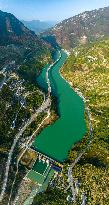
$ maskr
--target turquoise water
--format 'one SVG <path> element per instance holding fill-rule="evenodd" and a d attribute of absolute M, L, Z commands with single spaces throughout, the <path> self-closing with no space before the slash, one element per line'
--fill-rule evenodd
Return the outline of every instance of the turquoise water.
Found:
<path fill-rule="evenodd" d="M 60 76 L 59 71 L 62 66 L 65 62 L 67 58 L 67 56 L 62 50 L 61 52 L 62 56 L 60 60 L 53 66 L 49 73 L 49 78 L 51 83 L 52 93 L 57 99 L 57 107 L 58 113 L 60 117 L 54 124 L 49 126 L 42 131 L 38 136 L 36 136 L 35 140 L 33 143 L 34 148 L 38 151 L 44 154 L 57 161 L 62 162 L 66 160 L 68 156 L 68 153 L 75 143 L 76 143 L 82 139 L 86 131 L 86 125 L 84 117 L 84 103 L 81 98 L 77 95 L 66 81 Z M 40 75 L 37 80 L 38 83 L 41 89 L 47 90 L 47 86 L 45 76 L 46 71 L 47 67 L 45 67 Z"/>

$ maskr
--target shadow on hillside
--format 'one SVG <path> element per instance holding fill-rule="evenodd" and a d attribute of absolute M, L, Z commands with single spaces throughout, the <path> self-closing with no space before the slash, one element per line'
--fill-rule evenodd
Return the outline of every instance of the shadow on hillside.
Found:
<path fill-rule="evenodd" d="M 106 165 L 100 160 L 96 157 L 93 157 L 89 158 L 81 159 L 79 162 L 80 165 L 83 165 L 89 163 L 87 164 L 92 164 L 94 166 L 98 168 L 106 168 Z"/>
<path fill-rule="evenodd" d="M 60 47 L 57 42 L 56 39 L 56 37 L 51 35 L 46 35 L 48 36 L 43 36 L 42 39 L 48 43 L 54 48 L 57 49 L 57 48 L 60 49 Z"/>

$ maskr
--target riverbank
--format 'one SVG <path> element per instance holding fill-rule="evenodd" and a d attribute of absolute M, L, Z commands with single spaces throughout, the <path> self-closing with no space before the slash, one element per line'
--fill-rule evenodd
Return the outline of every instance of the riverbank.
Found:
<path fill-rule="evenodd" d="M 64 53 L 66 52 L 61 51 L 61 58 L 52 68 L 49 73 L 49 79 L 51 83 L 51 93 L 56 97 L 57 101 L 58 108 L 57 110 L 60 117 L 55 123 L 42 131 L 39 136 L 37 136 L 33 145 L 35 149 L 36 147 L 36 151 L 40 152 L 45 155 L 49 157 L 62 163 L 62 162 L 66 160 L 68 156 L 68 153 L 74 144 L 81 140 L 84 135 L 86 131 L 86 128 L 84 116 L 84 103 L 82 99 L 72 90 L 70 86 L 60 75 L 60 69 L 63 65 L 65 62 L 67 58 L 67 54 Z M 39 85 L 44 89 L 43 84 L 44 86 L 46 84 L 44 76 L 46 69 L 45 70 L 41 75 L 38 80 Z"/>
<path fill-rule="evenodd" d="M 60 54 L 59 58 L 47 68 L 45 75 L 45 77 L 47 85 L 47 96 L 44 96 L 44 100 L 41 106 L 31 118 L 28 122 L 28 124 L 26 124 L 18 134 L 17 138 L 21 136 L 21 135 L 25 130 L 25 128 L 31 124 L 31 122 L 35 120 L 35 119 L 38 115 L 40 113 L 45 111 L 47 114 L 42 121 L 38 126 L 37 128 L 32 135 L 31 135 L 26 143 L 22 144 L 22 151 L 18 158 L 16 168 L 17 166 L 17 168 L 14 179 L 12 186 L 11 191 L 9 198 L 9 204 L 12 196 L 13 188 L 14 187 L 17 175 L 18 174 L 19 164 L 22 158 L 25 154 L 26 152 L 31 146 L 35 136 L 42 128 L 48 124 L 52 123 L 57 117 L 53 112 L 51 114 L 51 86 L 48 73 L 52 67 L 53 66 L 60 60 L 61 56 L 61 54 Z M 1 194 L 1 201 L 2 201 L 5 191 L 7 182 L 9 169 L 10 161 L 9 161 L 7 165 L 6 169 L 8 169 L 6 173 L 6 175 L 5 182 L 4 182 Z M 22 187 L 20 187 L 19 192 L 18 194 L 16 198 L 14 203 L 20 203 L 18 202 L 20 198 L 20 197 L 19 193 L 21 193 L 21 191 L 20 191 Z M 15 144 L 11 147 L 15 147 L 16 144 Z M 12 152 L 14 150 L 11 150 L 11 154 Z M 21 199 L 23 200 L 22 197 Z M 10 156 L 10 153 L 9 154 Z M 11 161 L 11 158 L 10 159 Z"/>
<path fill-rule="evenodd" d="M 93 139 L 89 149 L 85 152 L 78 164 L 74 167 L 73 172 L 73 176 L 81 181 L 80 192 L 85 191 L 87 198 L 87 204 L 108 204 L 108 193 L 107 189 L 108 171 L 109 158 L 108 157 L 108 103 L 108 76 L 109 71 L 108 60 L 108 48 L 109 42 L 108 41 L 104 42 L 99 42 L 95 45 L 90 45 L 90 47 L 86 49 L 82 47 L 78 49 L 78 48 L 75 49 L 62 69 L 61 72 L 65 79 L 70 82 L 72 87 L 80 89 L 78 90 L 76 89 L 77 92 L 82 92 L 90 111 L 91 115 L 90 117 L 93 128 Z M 74 156 L 83 148 L 86 143 L 83 139 L 80 144 L 76 145 L 76 147 L 70 152 L 69 157 L 69 161 L 71 164 L 74 159 Z M 89 55 L 96 60 L 89 62 Z M 103 63 L 103 57 L 106 60 Z M 102 52 L 102 56 L 98 54 Z M 75 54 L 78 53 L 78 55 Z"/>

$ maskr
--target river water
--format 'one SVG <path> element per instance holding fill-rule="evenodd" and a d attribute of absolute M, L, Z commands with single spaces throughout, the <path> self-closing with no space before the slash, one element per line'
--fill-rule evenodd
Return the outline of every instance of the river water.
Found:
<path fill-rule="evenodd" d="M 46 128 L 37 136 L 36 137 L 34 142 L 33 143 L 34 148 L 39 152 L 57 161 L 62 162 L 66 160 L 68 156 L 68 153 L 75 143 L 76 143 L 82 139 L 85 134 L 86 130 L 86 125 L 84 117 L 84 111 L 85 109 L 83 100 L 78 96 L 70 86 L 61 76 L 59 72 L 60 69 L 65 62 L 67 58 L 67 54 L 65 52 L 61 51 L 62 56 L 60 60 L 53 66 L 49 72 L 49 77 L 51 85 L 52 93 L 52 95 L 56 97 L 57 99 L 57 106 L 58 114 L 60 117 L 55 123 L 51 125 Z M 47 67 L 45 67 L 40 75 L 37 79 L 37 81 L 41 89 L 47 90 L 47 85 L 45 76 Z M 59 55 L 59 51 L 57 54 Z"/>

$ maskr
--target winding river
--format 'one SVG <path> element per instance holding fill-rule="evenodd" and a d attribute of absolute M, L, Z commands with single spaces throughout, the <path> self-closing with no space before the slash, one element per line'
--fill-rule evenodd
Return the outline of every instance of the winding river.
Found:
<path fill-rule="evenodd" d="M 62 78 L 59 71 L 62 66 L 65 62 L 67 58 L 67 54 L 63 51 L 61 51 L 61 57 L 59 61 L 55 64 L 53 65 L 49 71 L 49 78 L 51 86 L 51 94 L 57 98 L 57 109 L 59 117 L 59 119 L 53 124 L 44 129 L 38 136 L 36 136 L 35 140 L 33 143 L 34 148 L 39 152 L 59 162 L 63 162 L 67 159 L 68 155 L 68 153 L 75 143 L 76 143 L 82 139 L 86 131 L 86 125 L 84 117 L 84 113 L 85 109 L 83 100 L 79 97 L 66 81 Z M 39 85 L 41 89 L 47 90 L 46 75 L 47 65 L 43 70 L 39 77 L 37 78 L 37 82 Z M 57 58 L 59 58 L 59 53 L 57 50 Z"/>

